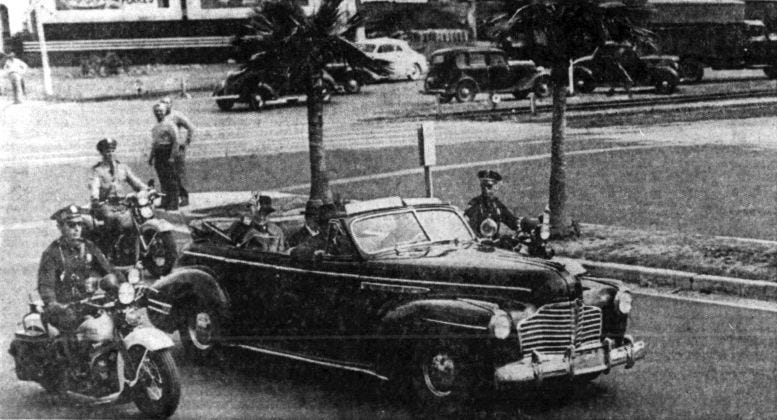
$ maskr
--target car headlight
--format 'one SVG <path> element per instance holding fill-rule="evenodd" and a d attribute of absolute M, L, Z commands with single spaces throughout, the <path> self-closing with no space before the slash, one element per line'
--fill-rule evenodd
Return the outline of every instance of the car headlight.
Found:
<path fill-rule="evenodd" d="M 633 298 L 630 292 L 626 291 L 620 291 L 616 293 L 614 300 L 614 305 L 616 309 L 619 313 L 623 315 L 627 315 L 631 312 L 632 308 L 632 304 Z"/>
<path fill-rule="evenodd" d="M 119 287 L 118 294 L 118 299 L 119 303 L 126 305 L 132 303 L 134 299 L 135 295 L 135 290 L 132 284 L 128 283 L 122 283 Z"/>
<path fill-rule="evenodd" d="M 506 312 L 502 311 L 497 311 L 491 318 L 489 324 L 489 331 L 492 337 L 499 339 L 506 339 L 510 335 L 512 328 L 513 323 L 511 318 Z"/>
<path fill-rule="evenodd" d="M 140 208 L 140 214 L 143 218 L 148 219 L 153 217 L 153 211 L 149 206 L 145 206 Z"/>
<path fill-rule="evenodd" d="M 140 282 L 141 278 L 141 274 L 139 269 L 134 267 L 129 269 L 127 275 L 127 279 L 130 284 L 136 284 Z"/>
<path fill-rule="evenodd" d="M 144 196 L 145 197 L 138 197 L 137 202 L 138 206 L 146 206 L 149 202 L 148 198 Z"/>

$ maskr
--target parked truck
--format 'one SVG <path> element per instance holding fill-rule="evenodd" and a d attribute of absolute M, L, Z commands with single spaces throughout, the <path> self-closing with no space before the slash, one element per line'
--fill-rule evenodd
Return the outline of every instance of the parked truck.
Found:
<path fill-rule="evenodd" d="M 735 23 L 723 23 L 701 22 L 656 25 L 652 28 L 655 33 L 658 48 L 661 53 L 675 55 L 680 58 L 680 76 L 688 82 L 697 82 L 702 80 L 705 66 L 715 69 L 730 69 L 761 68 L 769 78 L 777 78 L 777 34 L 769 33 L 763 22 L 758 20 L 743 20 Z"/>

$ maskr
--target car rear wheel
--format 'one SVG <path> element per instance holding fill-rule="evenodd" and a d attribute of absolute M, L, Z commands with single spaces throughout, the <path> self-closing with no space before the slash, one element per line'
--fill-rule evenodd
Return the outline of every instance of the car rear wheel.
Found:
<path fill-rule="evenodd" d="M 672 75 L 667 73 L 657 75 L 655 82 L 655 88 L 657 93 L 664 94 L 670 94 L 674 92 L 676 88 L 677 84 L 677 78 Z"/>
<path fill-rule="evenodd" d="M 704 65 L 696 59 L 690 58 L 688 59 L 683 59 L 680 63 L 680 67 L 679 71 L 680 75 L 680 78 L 690 83 L 696 83 L 700 82 L 703 78 L 704 70 Z"/>
<path fill-rule="evenodd" d="M 422 76 L 422 70 L 419 64 L 416 63 L 411 70 L 410 74 L 408 74 L 408 79 L 411 80 L 419 80 Z"/>
<path fill-rule="evenodd" d="M 219 109 L 223 111 L 228 111 L 232 108 L 234 104 L 234 100 L 223 99 L 221 100 L 216 100 L 216 103 Z"/>
<path fill-rule="evenodd" d="M 219 339 L 221 321 L 216 308 L 211 305 L 195 304 L 183 317 L 179 331 L 180 338 L 186 358 L 198 364 L 206 364 L 214 359 L 213 355 L 217 348 Z"/>
<path fill-rule="evenodd" d="M 248 103 L 250 109 L 254 111 L 260 111 L 265 105 L 265 100 L 261 92 L 257 92 L 249 94 Z"/>
<path fill-rule="evenodd" d="M 535 97 L 540 98 L 545 98 L 550 96 L 551 92 L 550 81 L 550 77 L 541 77 L 536 80 L 533 90 Z"/>
<path fill-rule="evenodd" d="M 469 102 L 473 101 L 477 93 L 477 87 L 474 82 L 470 81 L 463 81 L 457 86 L 456 93 L 456 98 L 458 102 Z"/>
<path fill-rule="evenodd" d="M 590 93 L 594 91 L 596 87 L 596 82 L 590 74 L 586 72 L 574 72 L 574 82 L 575 90 L 584 93 Z"/>
<path fill-rule="evenodd" d="M 350 76 L 344 81 L 343 86 L 344 90 L 349 94 L 356 94 L 360 92 L 362 85 L 360 81 L 354 76 Z"/>

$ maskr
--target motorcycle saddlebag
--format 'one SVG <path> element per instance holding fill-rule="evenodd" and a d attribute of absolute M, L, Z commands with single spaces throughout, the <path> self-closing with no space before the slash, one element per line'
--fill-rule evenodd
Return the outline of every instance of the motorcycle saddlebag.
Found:
<path fill-rule="evenodd" d="M 27 330 L 17 331 L 10 347 L 9 352 L 14 359 L 15 363 L 15 370 L 19 380 L 38 380 L 41 373 L 41 369 L 46 360 L 47 354 L 47 350 L 50 340 L 46 333 L 34 330 Z"/>

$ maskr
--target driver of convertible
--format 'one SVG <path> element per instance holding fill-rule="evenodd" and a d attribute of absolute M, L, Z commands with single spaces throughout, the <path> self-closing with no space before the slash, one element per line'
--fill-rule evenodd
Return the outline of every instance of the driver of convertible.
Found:
<path fill-rule="evenodd" d="M 38 292 L 45 305 L 44 321 L 65 332 L 73 331 L 79 324 L 83 316 L 67 304 L 87 297 L 93 292 L 94 286 L 90 286 L 89 277 L 96 275 L 103 276 L 110 276 L 110 280 L 118 283 L 120 278 L 101 251 L 92 242 L 81 238 L 83 218 L 75 204 L 56 211 L 51 217 L 56 223 L 62 235 L 50 244 L 42 254 L 38 274 Z"/>
<path fill-rule="evenodd" d="M 496 237 L 499 233 L 502 222 L 516 232 L 519 228 L 519 220 L 496 196 L 496 192 L 503 177 L 497 172 L 492 170 L 480 170 L 477 175 L 480 182 L 481 194 L 469 201 L 468 206 L 464 213 L 468 219 L 471 227 L 479 237 Z"/>
<path fill-rule="evenodd" d="M 118 231 L 121 227 L 121 216 L 124 211 L 117 203 L 118 198 L 124 195 L 122 188 L 123 183 L 129 184 L 136 192 L 149 188 L 132 171 L 128 166 L 115 159 L 114 154 L 117 147 L 117 140 L 106 138 L 99 141 L 96 147 L 103 159 L 93 166 L 90 188 L 92 207 L 98 219 L 104 220 L 106 229 L 110 232 Z"/>

